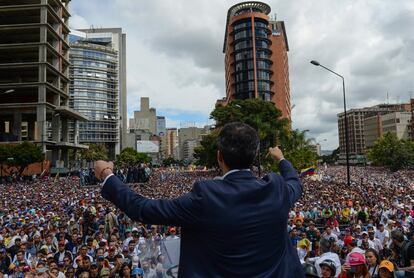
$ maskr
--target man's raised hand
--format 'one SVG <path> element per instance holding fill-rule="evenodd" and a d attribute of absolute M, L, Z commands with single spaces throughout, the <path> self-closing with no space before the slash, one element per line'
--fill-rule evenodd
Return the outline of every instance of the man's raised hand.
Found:
<path fill-rule="evenodd" d="M 113 162 L 109 162 L 101 160 L 99 160 L 95 162 L 95 176 L 99 179 L 104 179 L 109 175 L 113 173 L 113 169 L 114 167 Z"/>

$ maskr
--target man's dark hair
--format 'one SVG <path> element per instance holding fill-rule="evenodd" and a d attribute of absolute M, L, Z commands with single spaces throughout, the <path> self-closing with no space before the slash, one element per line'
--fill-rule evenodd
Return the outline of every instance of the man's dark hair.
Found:
<path fill-rule="evenodd" d="M 393 230 L 391 233 L 391 238 L 399 242 L 403 242 L 404 240 L 404 235 L 401 231 L 397 230 Z"/>
<path fill-rule="evenodd" d="M 321 238 L 320 243 L 320 249 L 322 254 L 325 253 L 327 253 L 331 251 L 331 242 L 324 238 Z"/>
<path fill-rule="evenodd" d="M 222 155 L 225 163 L 231 169 L 245 169 L 250 167 L 257 155 L 259 143 L 259 138 L 257 132 L 249 125 L 238 122 L 233 122 L 225 125 L 220 132 L 218 139 L 218 149 Z"/>

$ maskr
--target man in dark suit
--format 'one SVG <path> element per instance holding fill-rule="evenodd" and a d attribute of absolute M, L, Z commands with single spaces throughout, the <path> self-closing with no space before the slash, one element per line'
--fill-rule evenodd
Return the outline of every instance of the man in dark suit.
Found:
<path fill-rule="evenodd" d="M 281 176 L 272 172 L 261 179 L 256 178 L 250 170 L 258 151 L 259 138 L 256 131 L 248 125 L 240 123 L 231 123 L 224 126 L 219 134 L 217 159 L 224 176 L 216 179 L 196 182 L 189 193 L 172 200 L 150 200 L 132 191 L 112 174 L 113 164 L 109 162 L 99 161 L 95 165 L 98 177 L 105 180 L 101 195 L 113 203 L 127 214 L 131 219 L 145 223 L 181 226 L 182 232 L 179 277 L 291 277 L 305 277 L 297 255 L 296 248 L 292 247 L 287 234 L 287 220 L 290 209 L 301 196 L 302 188 L 297 173 L 290 163 L 284 159 L 281 151 L 277 147 L 269 149 L 270 155 L 279 162 Z"/>

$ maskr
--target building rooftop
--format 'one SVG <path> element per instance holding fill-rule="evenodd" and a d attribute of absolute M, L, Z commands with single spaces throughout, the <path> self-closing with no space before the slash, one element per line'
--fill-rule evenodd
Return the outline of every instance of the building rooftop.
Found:
<path fill-rule="evenodd" d="M 231 18 L 242 13 L 247 12 L 258 12 L 263 13 L 267 15 L 269 14 L 271 10 L 270 6 L 265 3 L 257 1 L 250 1 L 246 2 L 243 2 L 236 4 L 229 8 L 227 15 L 224 40 L 223 53 L 225 53 L 225 48 L 227 39 L 227 35 L 228 25 L 230 21 Z"/>

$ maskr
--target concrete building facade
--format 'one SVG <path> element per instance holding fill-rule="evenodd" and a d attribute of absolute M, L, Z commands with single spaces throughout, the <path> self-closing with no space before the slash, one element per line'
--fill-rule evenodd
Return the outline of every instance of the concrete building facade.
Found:
<path fill-rule="evenodd" d="M 187 140 L 183 143 L 182 150 L 182 159 L 186 162 L 193 162 L 194 158 L 194 152 L 196 147 L 198 146 L 199 142 L 199 141 L 195 139 L 193 140 Z"/>
<path fill-rule="evenodd" d="M 411 116 L 412 118 L 411 112 L 393 112 L 395 113 L 391 113 L 381 116 L 382 120 L 382 131 L 383 133 L 392 132 L 390 133 L 395 133 L 399 139 L 409 139 L 410 130 L 411 126 Z"/>
<path fill-rule="evenodd" d="M 167 119 L 163 116 L 157 116 L 157 122 L 156 133 L 159 138 L 160 146 L 160 158 L 161 160 L 167 157 L 168 157 L 167 152 L 168 145 L 167 140 L 166 120 Z"/>
<path fill-rule="evenodd" d="M 0 138 L 1 143 L 14 143 L 26 140 L 39 144 L 46 156 L 51 162 L 52 167 L 67 168 L 69 163 L 67 154 L 69 149 L 78 149 L 87 147 L 79 144 L 77 135 L 70 143 L 69 136 L 69 123 L 87 119 L 86 117 L 69 108 L 69 49 L 68 36 L 70 31 L 68 22 L 70 15 L 68 10 L 70 0 L 1 0 L 0 5 L 0 76 Z"/>
<path fill-rule="evenodd" d="M 180 128 L 178 131 L 179 156 L 179 159 L 183 160 L 186 162 L 192 162 L 194 157 L 194 148 L 198 146 L 202 139 L 202 136 L 210 133 L 210 126 L 205 126 L 204 128 L 192 127 Z"/>
<path fill-rule="evenodd" d="M 321 145 L 318 143 L 314 144 L 311 144 L 310 146 L 315 153 L 319 156 L 321 156 Z"/>
<path fill-rule="evenodd" d="M 162 137 L 166 135 L 166 120 L 164 116 L 157 116 L 157 123 L 156 132 L 157 136 L 158 136 Z"/>
<path fill-rule="evenodd" d="M 364 128 L 365 130 L 365 119 L 374 116 L 380 116 L 394 112 L 405 112 L 410 109 L 410 105 L 404 104 L 383 104 L 365 108 L 353 109 L 347 111 L 348 123 L 349 147 L 349 152 L 351 160 L 356 156 L 365 154 L 366 146 Z M 339 145 L 341 158 L 345 157 L 346 144 L 345 135 L 345 121 L 344 112 L 338 114 L 338 125 Z M 368 124 L 367 129 L 368 130 L 372 130 L 375 125 L 375 120 L 370 119 L 367 123 Z M 368 139 L 370 145 L 372 142 L 372 131 L 370 131 Z"/>
<path fill-rule="evenodd" d="M 156 116 L 156 108 L 150 108 L 150 101 L 148 97 L 141 97 L 140 111 L 134 111 L 134 117 L 129 120 L 129 133 L 127 134 L 127 138 L 126 147 L 132 147 L 138 151 L 137 146 L 137 141 L 150 141 L 157 144 L 158 148 L 157 154 L 152 152 L 148 153 L 153 159 L 153 163 L 160 164 L 166 156 L 167 152 L 167 138 L 166 121 L 164 116 Z"/>
<path fill-rule="evenodd" d="M 135 130 L 147 130 L 151 132 L 152 134 L 156 134 L 157 130 L 157 120 L 156 109 L 154 108 L 150 108 L 149 99 L 148 97 L 142 97 L 141 99 L 140 106 L 140 110 L 138 111 L 134 111 L 134 117 L 130 119 L 129 120 L 129 129 L 131 133 Z"/>
<path fill-rule="evenodd" d="M 70 73 L 71 80 L 70 91 L 70 107 L 87 116 L 89 121 L 79 123 L 79 141 L 82 143 L 95 143 L 104 144 L 108 150 L 108 156 L 112 161 L 120 151 L 120 119 L 119 98 L 118 62 L 119 60 L 118 53 L 112 46 L 112 42 L 88 37 L 86 33 L 75 31 L 70 36 L 70 60 L 71 64 Z"/>
<path fill-rule="evenodd" d="M 167 147 L 166 157 L 172 157 L 177 160 L 179 159 L 179 149 L 178 136 L 178 132 L 177 128 L 168 128 L 167 131 L 167 140 L 166 138 L 167 145 L 166 143 Z"/>
<path fill-rule="evenodd" d="M 272 102 L 276 107 L 282 111 L 282 116 L 291 120 L 291 112 L 289 78 L 288 57 L 287 53 L 289 49 L 284 22 L 270 19 L 269 15 L 271 8 L 267 4 L 255 1 L 239 3 L 233 6 L 228 10 L 223 50 L 225 54 L 225 63 L 226 99 L 217 101 L 217 105 L 224 105 L 233 99 L 250 99 L 254 98 Z"/>
<path fill-rule="evenodd" d="M 382 136 L 382 126 L 381 115 L 373 115 L 375 116 L 368 117 L 364 119 L 364 132 L 365 148 L 371 148 L 374 144 L 376 140 Z"/>
<path fill-rule="evenodd" d="M 117 52 L 118 56 L 117 64 L 118 84 L 118 115 L 117 122 L 118 120 L 119 144 L 119 149 L 116 149 L 116 155 L 125 147 L 126 139 L 126 135 L 128 130 L 127 103 L 127 87 L 126 48 L 126 35 L 121 28 L 91 28 L 89 29 L 81 29 L 78 31 L 86 33 L 88 40 L 100 41 L 104 43 L 109 43 L 113 49 Z"/>
<path fill-rule="evenodd" d="M 372 147 L 377 139 L 378 139 L 384 134 L 388 132 L 393 133 L 400 139 L 409 139 L 411 134 L 412 114 L 411 112 L 394 112 L 382 115 L 378 115 L 366 118 L 364 122 L 364 126 L 365 146 L 367 150 Z"/>

